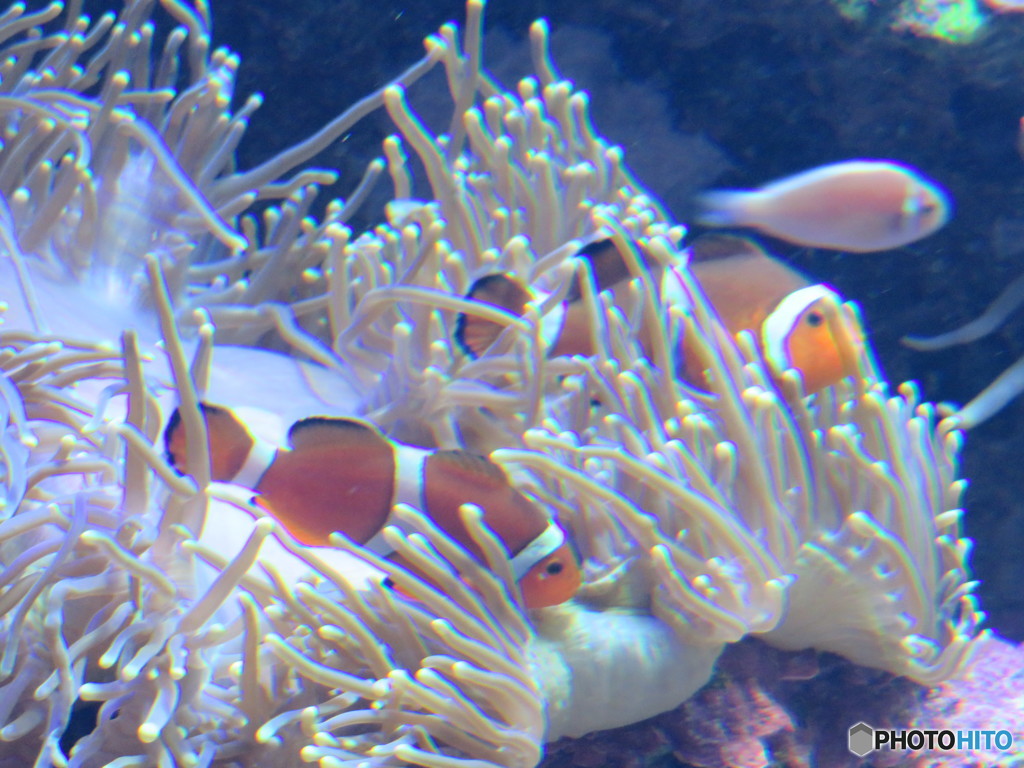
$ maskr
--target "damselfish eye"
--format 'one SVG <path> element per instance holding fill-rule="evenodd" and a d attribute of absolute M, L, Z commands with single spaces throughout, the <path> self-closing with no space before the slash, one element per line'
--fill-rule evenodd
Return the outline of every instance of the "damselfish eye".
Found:
<path fill-rule="evenodd" d="M 820 312 L 812 311 L 806 317 L 806 321 L 809 326 L 814 327 L 818 327 L 824 323 L 824 316 Z"/>
<path fill-rule="evenodd" d="M 552 576 L 560 574 L 564 569 L 564 565 L 560 562 L 556 561 L 547 565 L 545 570 L 546 574 Z"/>

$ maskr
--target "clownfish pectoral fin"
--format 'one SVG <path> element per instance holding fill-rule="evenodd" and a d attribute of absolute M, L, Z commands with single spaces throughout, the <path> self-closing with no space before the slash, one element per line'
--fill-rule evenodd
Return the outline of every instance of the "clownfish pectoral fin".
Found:
<path fill-rule="evenodd" d="M 385 445 L 390 449 L 390 443 L 376 428 L 365 422 L 356 419 L 318 416 L 303 419 L 293 424 L 288 433 L 288 439 L 291 447 L 295 450 L 325 445 L 336 446 L 366 446 L 374 444 Z"/>
<path fill-rule="evenodd" d="M 199 403 L 200 410 L 206 423 L 209 445 L 211 468 L 211 479 L 218 482 L 230 482 L 243 466 L 255 442 L 248 430 L 231 410 L 220 406 Z M 163 436 L 166 458 L 178 473 L 184 473 L 187 465 L 187 445 L 180 410 L 176 408 L 169 420 Z"/>
<path fill-rule="evenodd" d="M 491 305 L 517 316 L 521 316 L 530 298 L 530 294 L 522 284 L 505 274 L 491 274 L 480 278 L 473 283 L 466 298 Z M 498 337 L 504 329 L 504 325 L 467 313 L 461 313 L 457 316 L 454 339 L 465 353 L 474 358 L 479 357 Z"/>

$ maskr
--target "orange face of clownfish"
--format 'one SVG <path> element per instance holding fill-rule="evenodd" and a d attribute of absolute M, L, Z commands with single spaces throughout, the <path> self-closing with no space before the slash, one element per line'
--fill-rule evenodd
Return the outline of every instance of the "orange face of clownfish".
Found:
<path fill-rule="evenodd" d="M 209 436 L 212 480 L 239 484 L 257 491 L 256 503 L 275 517 L 297 541 L 313 546 L 328 546 L 330 533 L 338 531 L 380 555 L 397 557 L 380 535 L 395 504 L 406 503 L 425 512 L 437 526 L 477 557 L 483 556 L 459 516 L 459 506 L 472 503 L 484 510 L 484 520 L 511 553 L 511 565 L 528 609 L 561 604 L 574 596 L 582 581 L 579 562 L 562 529 L 510 484 L 502 469 L 485 457 L 462 451 L 432 451 L 390 441 L 369 424 L 350 419 L 318 417 L 298 421 L 289 432 L 290 449 L 278 449 L 254 437 L 230 409 L 202 404 Z M 185 435 L 176 409 L 163 433 L 168 461 L 181 472 L 185 466 Z"/>
<path fill-rule="evenodd" d="M 826 300 L 840 300 L 837 294 L 825 285 L 811 283 L 805 276 L 764 251 L 749 238 L 714 234 L 697 238 L 689 247 L 690 258 L 689 269 L 729 332 L 751 331 L 760 342 L 766 359 L 776 376 L 791 368 L 801 372 L 806 393 L 815 393 L 854 373 L 840 354 L 839 345 L 825 321 L 822 306 Z M 592 355 L 589 320 L 579 299 L 581 291 L 577 280 L 560 309 L 554 330 L 545 334 L 549 356 L 580 354 Z M 491 274 L 474 282 L 467 297 L 497 307 L 521 316 L 531 296 L 527 289 L 508 275 Z M 576 256 L 589 262 L 595 277 L 597 290 L 612 289 L 631 277 L 612 240 L 591 243 Z M 457 318 L 455 340 L 469 356 L 480 357 L 500 334 L 504 327 L 490 320 L 464 313 Z M 662 277 L 663 299 L 673 301 L 670 283 L 676 279 L 670 269 Z M 687 356 L 684 343 L 684 374 L 689 381 L 699 381 L 702 374 L 686 365 Z"/>

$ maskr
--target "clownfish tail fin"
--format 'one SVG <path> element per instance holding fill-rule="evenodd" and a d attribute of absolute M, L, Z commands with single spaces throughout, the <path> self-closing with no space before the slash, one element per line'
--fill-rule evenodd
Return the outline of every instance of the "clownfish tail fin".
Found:
<path fill-rule="evenodd" d="M 222 448 L 228 445 L 223 437 L 230 436 L 232 446 L 236 443 L 247 451 L 253 440 L 247 430 L 229 409 L 204 403 L 199 403 L 199 408 L 207 427 L 210 446 L 212 473 L 212 479 L 216 481 L 226 481 L 230 479 L 230 471 L 226 470 Z M 163 433 L 163 437 L 166 459 L 179 474 L 184 474 L 187 461 L 187 446 L 185 433 L 179 408 L 175 408 Z"/>
<path fill-rule="evenodd" d="M 481 277 L 473 283 L 466 297 L 471 300 L 491 305 L 517 316 L 521 316 L 530 297 L 529 293 L 524 286 L 506 274 L 497 273 Z M 498 337 L 504 329 L 504 325 L 467 313 L 460 313 L 456 320 L 454 339 L 461 349 L 468 355 L 474 358 L 479 357 Z"/>
<path fill-rule="evenodd" d="M 175 471 L 181 474 L 185 460 L 184 455 L 184 440 L 179 407 L 174 409 L 163 433 L 164 449 L 165 458 Z"/>

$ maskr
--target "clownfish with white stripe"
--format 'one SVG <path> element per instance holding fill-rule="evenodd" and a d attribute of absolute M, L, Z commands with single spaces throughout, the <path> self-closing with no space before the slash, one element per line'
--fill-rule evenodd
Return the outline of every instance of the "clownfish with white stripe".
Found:
<path fill-rule="evenodd" d="M 747 330 L 754 335 L 773 374 L 779 376 L 788 369 L 797 369 L 801 374 L 805 393 L 813 394 L 855 373 L 844 360 L 838 343 L 825 320 L 822 304 L 829 299 L 842 303 L 841 297 L 827 285 L 814 283 L 799 271 L 771 255 L 749 238 L 726 235 L 709 235 L 697 239 L 690 245 L 690 270 L 727 330 L 734 335 Z M 850 328 L 852 336 L 859 337 L 859 331 Z"/>
<path fill-rule="evenodd" d="M 370 424 L 347 418 L 312 417 L 294 423 L 288 434 L 290 448 L 279 448 L 255 437 L 230 409 L 203 403 L 209 438 L 212 480 L 249 487 L 258 494 L 253 501 L 280 522 L 297 541 L 310 546 L 328 546 L 330 534 L 337 530 L 381 556 L 398 558 L 380 533 L 391 521 L 392 507 L 401 502 L 421 510 L 440 528 L 479 559 L 482 554 L 462 522 L 458 508 L 464 504 L 477 504 L 484 512 L 484 520 L 509 551 L 511 567 L 521 589 L 527 609 L 561 604 L 574 596 L 582 581 L 579 561 L 563 530 L 510 484 L 502 469 L 485 457 L 460 450 L 429 450 L 391 441 Z M 179 412 L 175 410 L 163 434 L 168 461 L 180 472 L 185 468 L 186 443 Z"/>
<path fill-rule="evenodd" d="M 855 372 L 847 368 L 821 310 L 825 299 L 842 300 L 828 285 L 816 284 L 745 237 L 713 234 L 697 238 L 689 247 L 689 268 L 728 331 L 735 335 L 747 330 L 755 335 L 775 376 L 793 367 L 802 374 L 805 393 L 812 394 Z M 592 354 L 587 314 L 581 302 L 578 279 L 544 334 L 549 356 L 580 354 L 586 356 Z M 490 304 L 520 316 L 531 296 L 526 287 L 508 275 L 494 274 L 482 277 L 472 285 L 467 298 Z M 612 240 L 602 240 L 585 247 L 577 257 L 589 260 L 599 290 L 610 289 L 631 276 Z M 504 329 L 500 324 L 465 312 L 457 318 L 455 339 L 467 354 L 476 358 L 484 353 Z M 683 301 L 674 268 L 665 270 L 661 280 L 663 301 Z M 684 341 L 682 376 L 697 383 L 702 373 L 688 367 Z"/>

